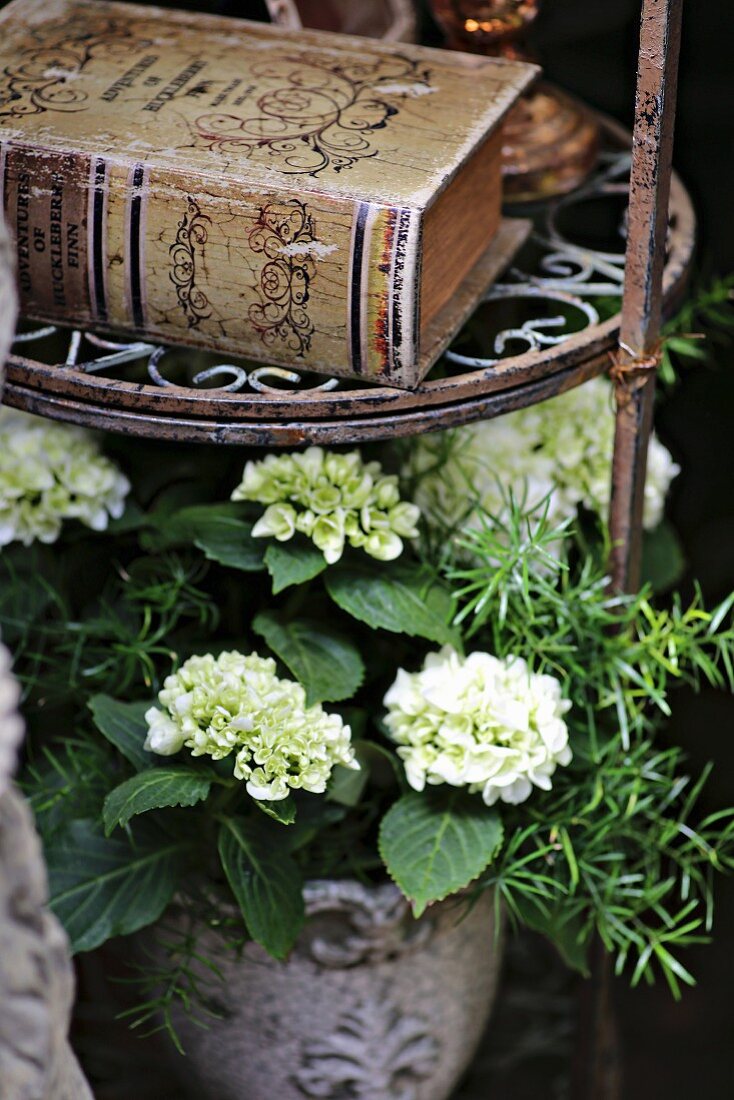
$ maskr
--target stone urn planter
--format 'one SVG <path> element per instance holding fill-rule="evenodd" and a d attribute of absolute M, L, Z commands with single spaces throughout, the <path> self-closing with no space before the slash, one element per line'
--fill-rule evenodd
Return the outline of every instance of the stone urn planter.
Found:
<path fill-rule="evenodd" d="M 253 943 L 240 955 L 222 953 L 217 931 L 206 932 L 197 940 L 197 949 L 214 957 L 225 978 L 212 994 L 222 1016 L 205 1030 L 182 1015 L 175 1023 L 186 1052 L 183 1084 L 199 1099 L 229 1100 L 447 1100 L 471 1060 L 484 1029 L 494 999 L 500 960 L 492 895 L 486 893 L 472 907 L 453 898 L 432 907 L 416 922 L 400 892 L 391 883 L 371 888 L 352 881 L 317 881 L 306 886 L 307 925 L 288 962 L 278 963 Z"/>

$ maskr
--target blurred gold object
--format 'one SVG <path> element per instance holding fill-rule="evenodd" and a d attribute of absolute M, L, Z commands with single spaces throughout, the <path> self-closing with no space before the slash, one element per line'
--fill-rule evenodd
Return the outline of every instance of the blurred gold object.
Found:
<path fill-rule="evenodd" d="M 596 164 L 599 145 L 599 133 L 596 121 L 584 106 L 557 88 L 541 84 L 524 96 L 508 116 L 503 132 L 502 169 L 504 198 L 509 201 L 530 201 L 570 192 L 585 180 Z"/>
<path fill-rule="evenodd" d="M 599 129 L 591 113 L 580 103 L 560 90 L 545 84 L 540 84 L 524 95 L 508 117 L 505 125 L 503 151 L 503 182 L 505 198 L 510 201 L 532 201 L 570 192 L 581 184 L 595 166 L 599 145 Z M 446 37 L 450 48 L 512 58 L 529 59 L 522 40 L 525 32 L 538 14 L 541 0 L 431 0 L 433 12 Z"/>
<path fill-rule="evenodd" d="M 539 0 L 468 0 L 433 0 L 432 6 L 436 18 L 453 48 L 472 49 L 481 52 L 495 52 L 493 48 L 500 42 L 506 43 L 522 32 L 534 19 L 538 12 Z"/>

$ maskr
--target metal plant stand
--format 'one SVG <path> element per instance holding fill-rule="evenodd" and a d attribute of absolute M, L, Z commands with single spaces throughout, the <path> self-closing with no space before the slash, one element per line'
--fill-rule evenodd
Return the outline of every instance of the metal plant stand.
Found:
<path fill-rule="evenodd" d="M 535 212 L 530 248 L 489 292 L 478 323 L 493 338 L 482 356 L 457 344 L 416 392 L 361 387 L 357 384 L 240 362 L 217 362 L 214 357 L 141 343 L 118 343 L 95 335 L 36 326 L 19 333 L 8 363 L 4 400 L 11 405 L 59 419 L 136 436 L 201 443 L 291 447 L 306 443 L 353 444 L 441 429 L 495 416 L 545 399 L 608 371 L 615 383 L 617 410 L 611 515 L 613 585 L 622 590 L 638 584 L 643 493 L 663 309 L 671 309 L 684 286 L 693 248 L 694 218 L 686 192 L 671 171 L 672 134 L 682 0 L 643 0 L 635 125 L 630 170 L 629 137 L 609 120 L 601 120 L 607 147 L 598 173 L 583 189 Z M 620 1096 L 620 1072 L 609 1000 L 609 967 L 600 951 L 582 1015 L 583 1047 L 573 1070 L 576 1100 L 613 1100 Z M 590 248 L 570 239 L 562 224 L 570 209 L 591 199 L 625 197 L 629 187 L 625 253 Z M 508 221 L 503 224 L 508 250 L 528 228 Z M 597 308 L 599 299 L 621 301 L 621 310 L 604 319 Z"/>

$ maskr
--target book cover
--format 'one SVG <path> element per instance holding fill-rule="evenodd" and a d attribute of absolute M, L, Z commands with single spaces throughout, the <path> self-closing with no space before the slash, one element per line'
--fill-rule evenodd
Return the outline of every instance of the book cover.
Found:
<path fill-rule="evenodd" d="M 262 24 L 98 0 L 16 0 L 0 13 L 0 172 L 3 210 L 15 242 L 22 306 L 26 315 L 216 350 L 226 354 L 413 387 L 430 366 L 420 336 L 437 315 L 445 316 L 452 289 L 487 250 L 499 218 L 499 123 L 537 70 L 525 64 L 309 31 L 291 32 Z"/>

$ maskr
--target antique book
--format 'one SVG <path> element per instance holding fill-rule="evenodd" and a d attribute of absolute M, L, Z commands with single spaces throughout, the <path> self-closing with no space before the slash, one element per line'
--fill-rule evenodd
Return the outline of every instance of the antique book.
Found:
<path fill-rule="evenodd" d="M 501 120 L 538 70 L 523 63 L 141 6 L 90 0 L 15 0 L 0 12 L 0 177 L 3 210 L 15 242 L 22 309 L 27 316 L 318 371 L 413 388 L 450 340 L 466 312 L 461 285 L 479 263 L 491 270 L 491 245 L 499 220 Z"/>

